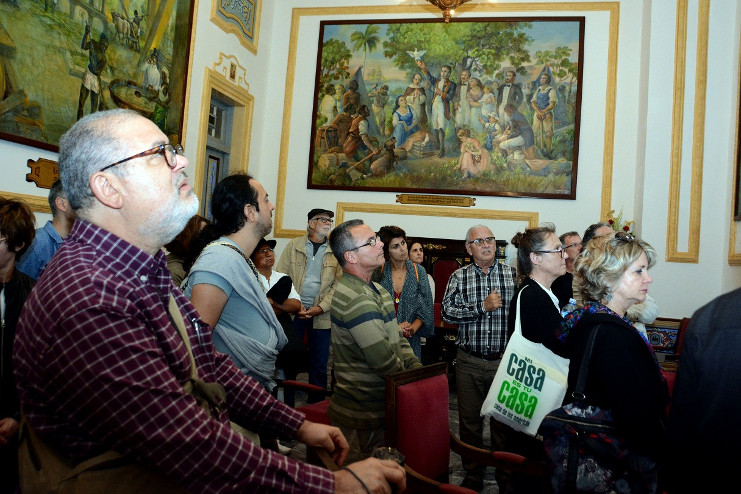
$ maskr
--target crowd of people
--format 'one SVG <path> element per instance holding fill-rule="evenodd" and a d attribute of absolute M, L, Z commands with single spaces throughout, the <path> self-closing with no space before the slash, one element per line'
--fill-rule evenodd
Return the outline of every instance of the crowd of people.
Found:
<path fill-rule="evenodd" d="M 265 188 L 254 177 L 239 173 L 224 178 L 213 189 L 210 220 L 196 215 L 199 203 L 185 176 L 186 158 L 151 121 L 127 110 L 112 110 L 83 117 L 60 139 L 60 181 L 49 192 L 53 220 L 34 233 L 35 216 L 24 202 L 0 198 L 0 297 L 3 321 L 0 402 L 0 492 L 14 492 L 18 485 L 30 492 L 70 489 L 80 492 L 131 492 L 136 489 L 163 492 L 390 492 L 390 484 L 405 488 L 405 470 L 394 462 L 372 458 L 373 449 L 384 445 L 385 375 L 422 366 L 422 339 L 433 335 L 434 283 L 423 266 L 423 246 L 395 225 L 375 229 L 356 218 L 333 227 L 334 212 L 317 207 L 308 212 L 307 233 L 289 242 L 277 262 L 271 233 L 273 205 Z M 502 360 L 518 306 L 522 335 L 570 361 L 567 397 L 573 390 L 587 342 L 596 331 L 586 388 L 587 403 L 612 410 L 619 435 L 638 453 L 656 461 L 655 481 L 666 459 L 668 388 L 652 348 L 635 321 L 647 322 L 659 312 L 648 293 L 657 252 L 647 242 L 598 222 L 581 236 L 573 230 L 558 236 L 554 225 L 546 224 L 517 233 L 510 241 L 517 250 L 515 268 L 497 260 L 496 237 L 487 225 L 470 226 L 464 246 L 472 261 L 451 274 L 441 301 L 442 319 L 457 326 L 455 373 L 460 438 L 483 449 L 484 418 L 479 412 Z M 699 312 L 682 357 L 692 363 L 677 379 L 678 396 L 672 405 L 673 457 L 681 458 L 688 445 L 676 440 L 682 433 L 692 444 L 737 458 L 732 440 L 721 440 L 725 424 L 733 431 L 732 420 L 710 425 L 692 394 L 704 390 L 713 416 L 730 420 L 740 407 L 734 393 L 708 394 L 711 389 L 734 390 L 739 373 L 707 381 L 705 346 L 714 345 L 714 356 L 733 358 L 713 331 L 718 319 L 724 335 L 739 325 L 717 307 L 738 302 L 737 291 Z M 331 391 L 328 414 L 333 426 L 314 423 L 276 396 L 276 380 L 294 377 L 306 371 L 310 383 Z M 491 448 L 543 459 L 539 442 L 493 420 L 489 424 Z M 278 440 L 296 440 L 327 451 L 341 469 L 334 472 L 281 455 Z M 496 470 L 499 492 L 547 492 L 547 486 Z M 464 488 L 483 490 L 484 466 L 466 462 Z M 683 493 L 691 482 L 663 481 L 666 488 Z M 691 467 L 672 473 L 693 480 Z M 716 440 L 699 434 L 714 429 Z M 657 480 L 644 491 L 656 492 Z"/>

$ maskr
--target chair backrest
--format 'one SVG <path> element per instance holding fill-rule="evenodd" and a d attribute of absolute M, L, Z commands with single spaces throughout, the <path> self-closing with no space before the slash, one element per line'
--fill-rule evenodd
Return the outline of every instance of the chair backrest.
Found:
<path fill-rule="evenodd" d="M 449 391 L 447 375 L 447 363 L 443 362 L 420 368 L 386 375 L 386 422 L 385 435 L 387 445 L 397 448 L 406 458 L 407 465 L 424 476 L 435 479 L 447 476 L 450 458 L 449 397 Z"/>

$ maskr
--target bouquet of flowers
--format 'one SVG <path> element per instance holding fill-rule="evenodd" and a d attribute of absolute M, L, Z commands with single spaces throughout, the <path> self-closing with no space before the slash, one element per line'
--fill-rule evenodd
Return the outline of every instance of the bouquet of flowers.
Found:
<path fill-rule="evenodd" d="M 632 230 L 632 226 L 635 222 L 632 220 L 623 220 L 623 210 L 622 208 L 616 217 L 615 210 L 610 210 L 607 216 L 608 218 L 608 223 L 612 226 L 613 230 L 617 231 L 621 231 L 629 234 L 633 234 Z"/>

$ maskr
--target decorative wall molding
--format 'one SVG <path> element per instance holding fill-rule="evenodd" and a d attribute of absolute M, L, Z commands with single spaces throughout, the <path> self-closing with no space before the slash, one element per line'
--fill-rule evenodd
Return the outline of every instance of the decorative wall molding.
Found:
<path fill-rule="evenodd" d="M 259 28 L 262 3 L 265 0 L 212 0 L 212 7 L 210 17 L 211 21 L 225 32 L 234 34 L 243 46 L 256 55 L 258 47 Z"/>
<path fill-rule="evenodd" d="M 702 181 L 704 143 L 709 15 L 710 0 L 698 0 L 695 78 L 694 85 L 694 113 L 690 136 L 692 147 L 690 179 L 690 193 L 688 201 L 689 221 L 687 232 L 687 251 L 678 251 L 681 183 L 682 173 L 682 147 L 684 136 L 685 77 L 687 45 L 688 0 L 677 0 L 675 43 L 675 62 L 670 166 L 666 251 L 666 262 L 698 263 L 701 219 Z"/>
<path fill-rule="evenodd" d="M 469 3 L 461 6 L 457 12 L 496 13 L 521 12 L 545 13 L 554 12 L 574 13 L 583 12 L 606 12 L 609 16 L 609 35 L 606 78 L 604 147 L 603 151 L 602 192 L 600 208 L 600 216 L 605 219 L 611 207 L 612 193 L 616 100 L 619 17 L 619 2 L 585 2 L 557 3 L 540 2 L 527 4 L 517 3 Z M 283 115 L 274 225 L 274 234 L 275 238 L 300 236 L 305 233 L 305 229 L 297 230 L 283 228 L 286 198 L 286 182 L 288 174 L 288 158 L 290 143 L 290 130 L 297 62 L 296 58 L 299 36 L 299 27 L 302 17 L 343 15 L 356 17 L 360 15 L 403 15 L 429 13 L 439 17 L 439 10 L 428 4 L 410 5 L 294 8 L 292 12 Z"/>
<path fill-rule="evenodd" d="M 49 206 L 47 197 L 45 197 L 9 192 L 0 192 L 0 196 L 9 199 L 22 200 L 29 204 L 30 207 L 33 212 L 46 213 L 51 214 L 51 210 Z"/>
<path fill-rule="evenodd" d="M 366 203 L 359 203 L 339 202 L 336 206 L 336 223 L 341 223 L 346 220 L 345 215 L 350 212 L 379 214 L 402 215 L 423 216 L 488 220 L 527 222 L 528 227 L 537 227 L 539 219 L 539 212 L 494 210 L 486 209 L 454 209 L 441 207 L 386 205 Z M 299 235 L 306 232 L 302 231 Z"/>
<path fill-rule="evenodd" d="M 249 92 L 249 85 L 246 79 L 246 68 L 241 65 L 235 55 L 229 55 L 219 52 L 219 58 L 213 65 L 213 70 L 221 74 L 228 80 Z"/>
<path fill-rule="evenodd" d="M 733 179 L 731 183 L 731 195 L 734 200 L 741 200 L 741 197 L 736 196 L 736 189 L 739 178 L 739 168 L 738 164 L 741 159 L 741 37 L 739 43 L 740 51 L 738 64 L 739 64 L 737 87 L 736 94 L 740 96 L 737 102 L 736 115 L 737 115 L 735 135 L 736 139 L 734 147 L 735 154 L 733 163 L 735 164 L 734 169 Z M 736 251 L 739 228 L 741 228 L 741 222 L 735 221 L 734 216 L 737 207 L 734 202 L 734 207 L 730 215 L 730 223 L 729 244 L 728 261 L 729 265 L 741 265 L 741 252 Z"/>
<path fill-rule="evenodd" d="M 212 93 L 215 89 L 234 108 L 230 158 L 230 172 L 239 171 L 248 172 L 249 155 L 254 104 L 254 98 L 245 87 L 238 85 L 219 72 L 205 67 L 204 82 L 201 100 L 200 127 L 198 133 L 198 143 L 193 182 L 193 188 L 202 203 L 203 200 L 203 189 L 207 142 L 209 111 Z"/>

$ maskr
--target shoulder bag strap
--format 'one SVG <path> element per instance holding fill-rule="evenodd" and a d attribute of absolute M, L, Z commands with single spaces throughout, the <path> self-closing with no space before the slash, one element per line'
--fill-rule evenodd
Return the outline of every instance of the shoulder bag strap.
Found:
<path fill-rule="evenodd" d="M 186 347 L 191 363 L 191 379 L 198 379 L 197 369 L 194 357 L 185 326 L 184 320 L 174 297 L 171 292 L 169 300 L 168 310 L 172 320 L 177 328 L 179 334 Z"/>
<path fill-rule="evenodd" d="M 520 291 L 517 296 L 515 323 L 513 334 L 516 333 L 522 335 L 521 327 L 520 312 L 520 298 L 523 292 L 528 286 L 524 286 Z"/>
<path fill-rule="evenodd" d="M 582 401 L 586 398 L 584 392 L 586 387 L 586 383 L 588 372 L 588 368 L 592 353 L 596 338 L 602 324 L 598 324 L 592 332 L 587 343 L 586 351 L 580 366 L 580 368 L 576 386 L 572 395 L 575 399 Z"/>

